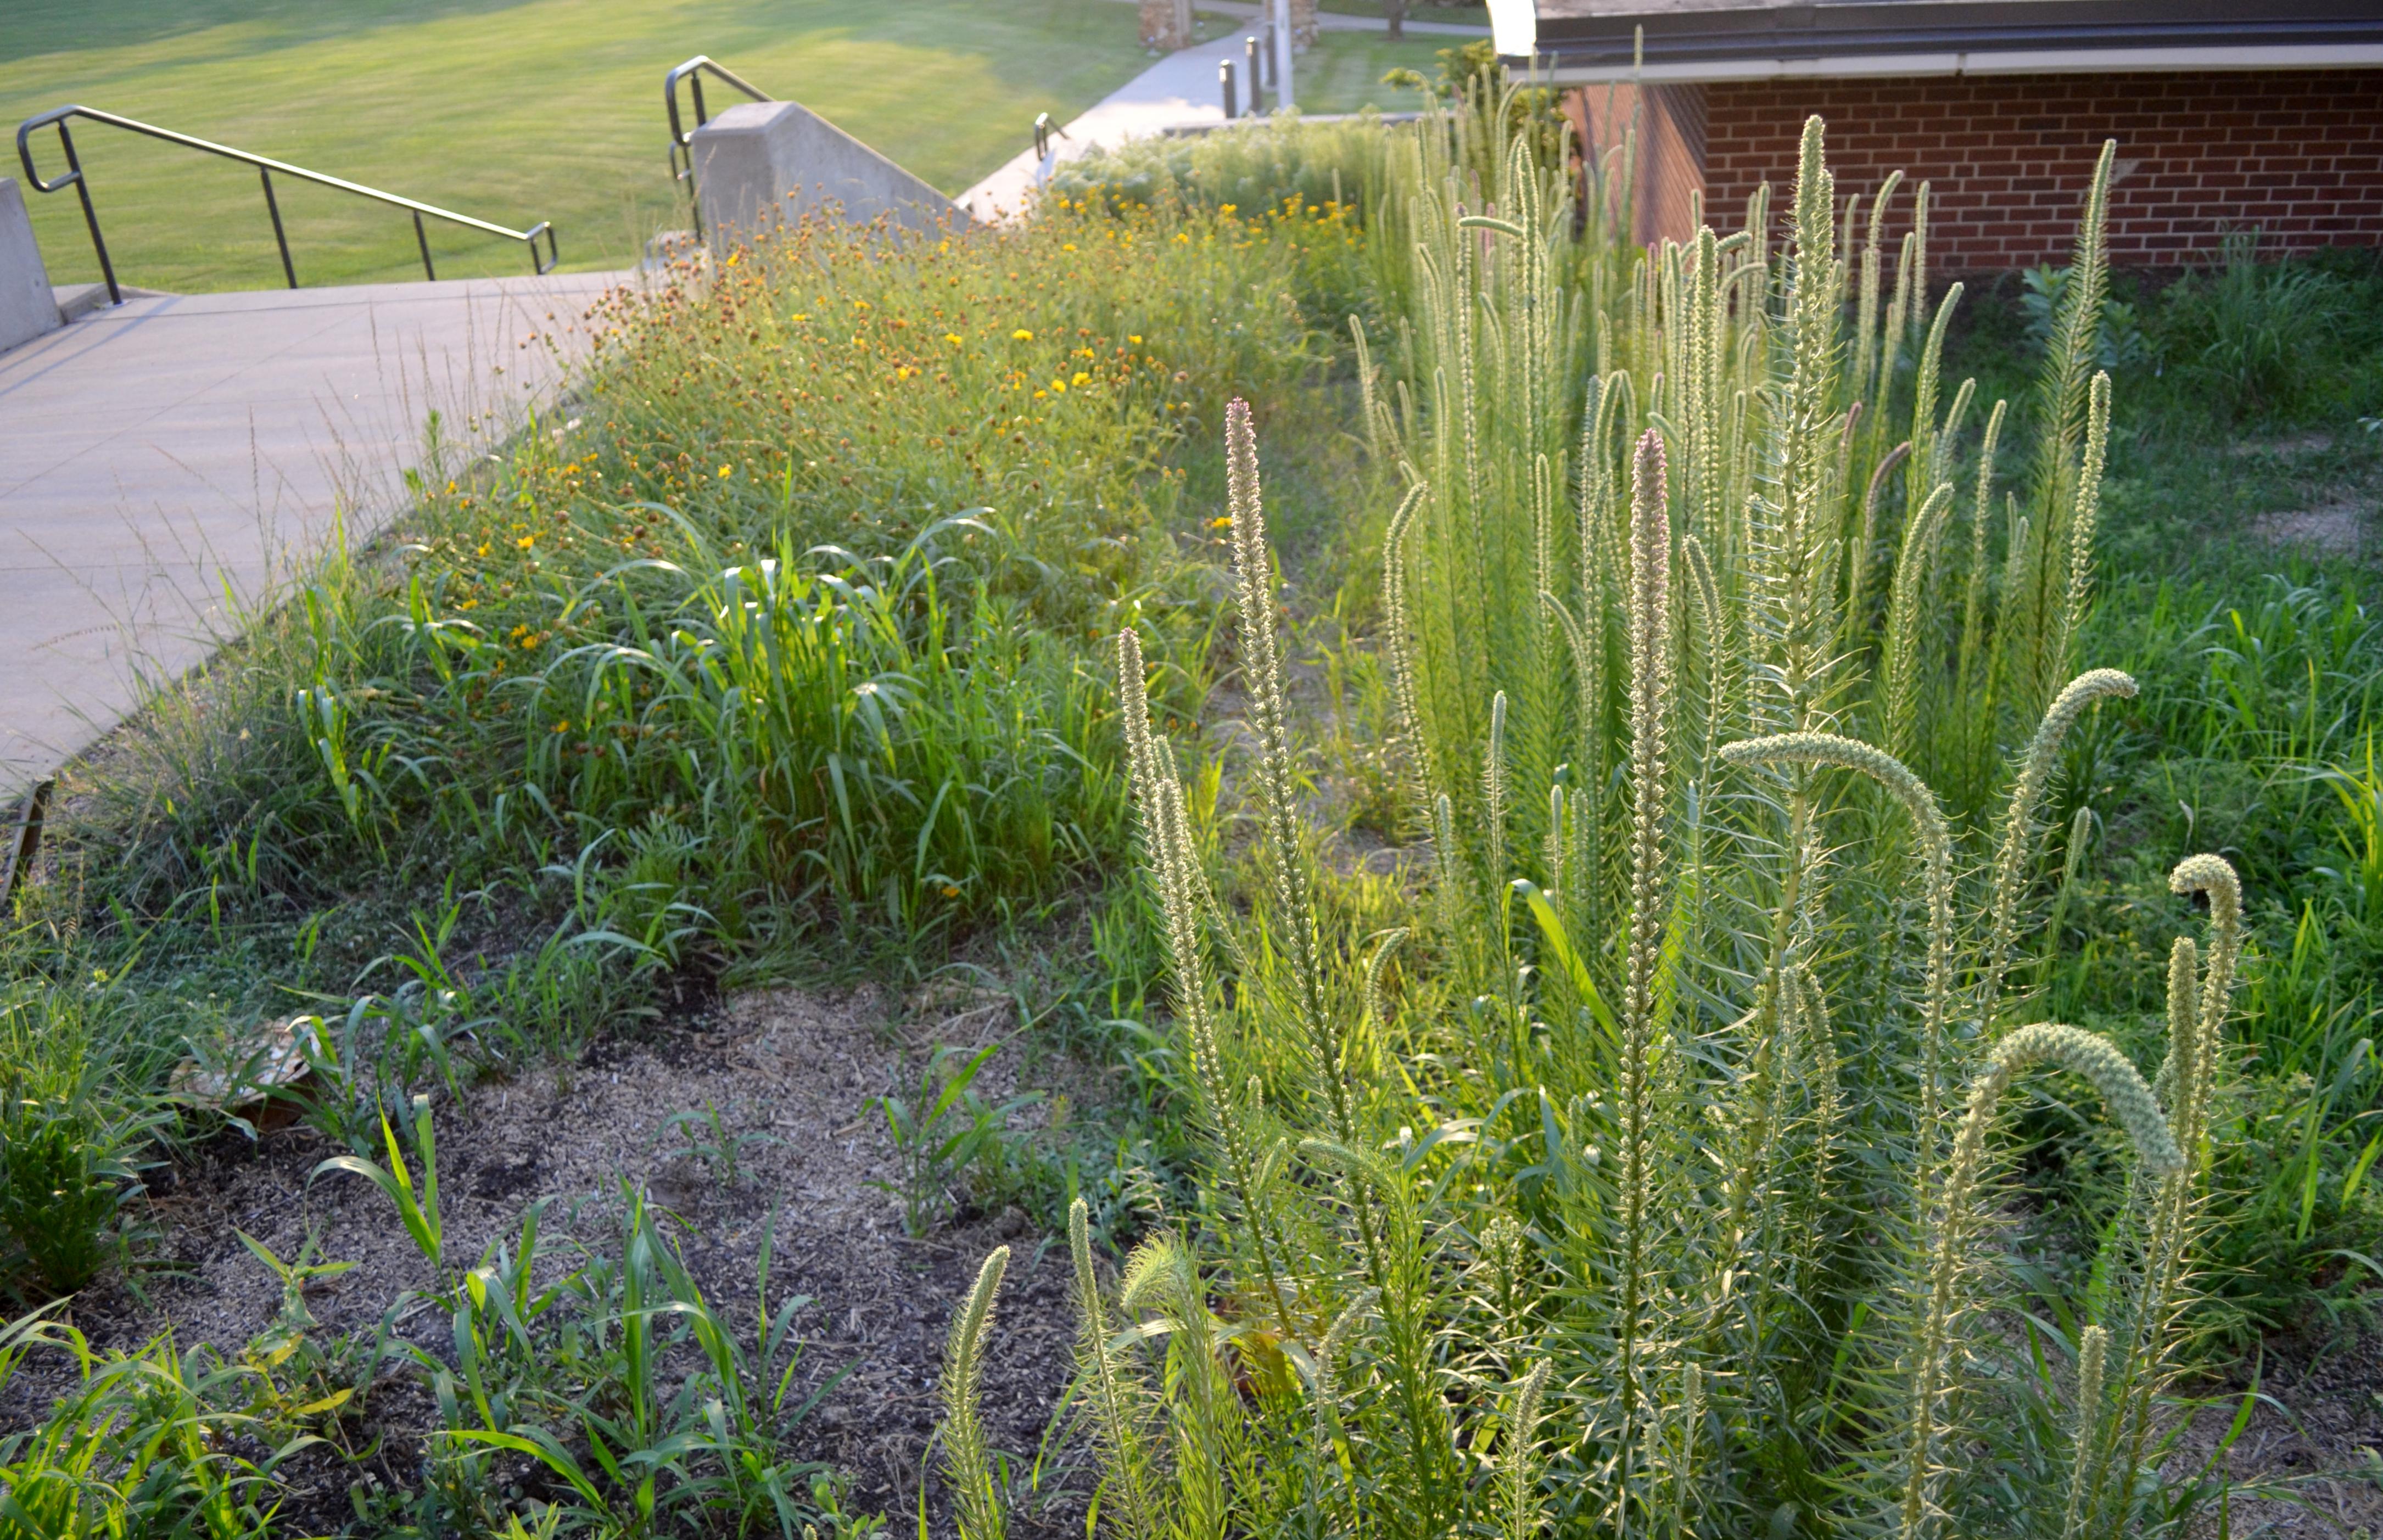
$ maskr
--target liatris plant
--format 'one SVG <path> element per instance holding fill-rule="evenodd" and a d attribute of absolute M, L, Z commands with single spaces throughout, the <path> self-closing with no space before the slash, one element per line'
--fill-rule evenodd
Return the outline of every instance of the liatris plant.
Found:
<path fill-rule="evenodd" d="M 1956 289 L 1929 314 L 1924 233 L 1905 236 L 1882 317 L 1890 185 L 1871 206 L 1858 258 L 1816 120 L 1808 125 L 1784 253 L 1759 194 L 1740 228 L 1631 254 L 1570 208 L 1568 181 L 1495 111 L 1429 118 L 1395 148 L 1389 206 L 1368 221 L 1408 233 L 1414 314 L 1389 358 L 1364 358 L 1364 434 L 1406 487 L 1383 554 L 1393 693 L 1436 858 L 1414 911 L 1373 939 L 1336 921 L 1303 826 L 1252 425 L 1237 409 L 1227 452 L 1262 880 L 1244 907 L 1214 891 L 1169 745 L 1149 728 L 1136 639 L 1118 647 L 1142 853 L 1164 917 L 1180 1032 L 1207 1142 L 1202 1225 L 1138 1257 L 1112 1306 L 1078 1237 L 1085 1370 L 1111 1534 L 1402 1535 L 2124 1534 L 2160 1480 L 2161 1389 L 2177 1366 L 2240 922 L 2230 868 L 2194 856 L 2175 881 L 2211 900 L 2210 964 L 2181 946 L 2169 1060 L 2155 1089 L 2108 1040 L 2026 1017 L 2011 975 L 2043 885 L 2039 817 L 2067 730 L 2132 680 L 2101 669 L 2067 682 L 2089 583 L 2109 391 L 2085 366 L 2091 325 L 2064 325 L 2033 411 L 2041 453 L 2004 518 L 1992 459 L 2010 408 L 1995 403 L 1974 467 L 1959 464 L 1968 385 L 1945 402 L 1937 365 Z M 2023 1071 L 2082 1079 L 2127 1139 L 2133 1195 L 2082 1353 L 2069 1448 L 2026 1436 L 2022 1350 L 1983 1324 L 2002 1300 L 2009 1153 L 1997 1119 Z M 2105 152 L 2080 239 L 2080 273 L 2098 273 Z"/>

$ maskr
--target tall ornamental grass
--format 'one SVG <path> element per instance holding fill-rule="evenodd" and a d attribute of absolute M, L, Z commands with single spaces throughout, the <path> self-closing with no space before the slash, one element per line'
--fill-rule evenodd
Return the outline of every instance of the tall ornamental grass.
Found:
<path fill-rule="evenodd" d="M 1307 816 L 1253 426 L 1236 404 L 1227 447 L 1255 888 L 1219 892 L 1215 833 L 1143 704 L 1143 638 L 1117 644 L 1141 846 L 1162 918 L 1184 1082 L 1205 1140 L 1198 1212 L 1167 1215 L 1109 1293 L 1077 1223 L 1082 1411 L 1102 1464 L 1098 1522 L 1112 1534 L 2108 1535 L 2167 1530 L 2201 1488 L 2171 1465 L 2171 1411 L 2209 1194 L 2211 1113 L 2241 939 L 2240 882 L 2215 855 L 2183 858 L 2171 886 L 2208 906 L 2204 939 L 2176 938 L 2163 1063 L 2139 1066 L 2107 1038 L 2041 1016 L 2020 969 L 2038 922 L 2043 808 L 2071 729 L 2135 681 L 2077 658 L 2108 428 L 2109 380 L 2090 369 L 2109 154 L 2093 180 L 2052 351 L 2031 400 L 1985 405 L 1939 370 L 1960 285 L 1930 302 L 1924 187 L 1840 197 L 1811 120 L 1778 245 L 1765 194 L 1738 228 L 1631 253 L 1500 104 L 1400 133 L 1377 230 L 1400 231 L 1410 314 L 1363 359 L 1363 434 L 1402 488 L 1381 560 L 1398 713 L 1429 877 L 1411 897 L 1361 903 L 1323 875 Z M 2039 1091 L 2098 1106 L 2126 1150 L 2128 1190 L 2067 1342 L 2010 1311 L 2027 1196 L 2003 1124 Z M 2031 418 L 2032 460 L 1996 459 L 2011 414 Z"/>

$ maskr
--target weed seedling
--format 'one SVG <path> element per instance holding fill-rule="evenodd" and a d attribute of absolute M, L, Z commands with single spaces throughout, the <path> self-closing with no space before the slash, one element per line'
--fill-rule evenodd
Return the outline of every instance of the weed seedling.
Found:
<path fill-rule="evenodd" d="M 676 1131 L 685 1131 L 686 1142 L 670 1152 L 666 1159 L 694 1158 L 701 1160 L 723 1189 L 736 1186 L 742 1177 L 741 1158 L 745 1150 L 783 1142 L 772 1135 L 758 1131 L 730 1132 L 715 1104 L 708 1101 L 701 1111 L 684 1110 L 668 1117 L 654 1137 L 658 1140 Z"/>
<path fill-rule="evenodd" d="M 999 1149 L 1008 1115 L 1041 1099 L 1039 1091 L 1022 1094 L 991 1107 L 972 1090 L 975 1078 L 1001 1045 L 990 1043 L 959 1062 L 969 1051 L 956 1045 L 940 1045 L 928 1059 L 915 1097 L 906 1098 L 890 1091 L 871 1100 L 884 1118 L 895 1150 L 900 1175 L 897 1182 L 874 1184 L 902 1199 L 906 1230 L 914 1237 L 924 1235 L 951 1202 L 955 1186 L 970 1167 Z"/>

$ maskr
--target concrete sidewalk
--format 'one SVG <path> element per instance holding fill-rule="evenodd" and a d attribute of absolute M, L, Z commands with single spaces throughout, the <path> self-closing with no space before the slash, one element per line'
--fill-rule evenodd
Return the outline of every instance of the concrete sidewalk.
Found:
<path fill-rule="evenodd" d="M 86 316 L 0 356 L 0 798 L 84 749 L 138 701 L 140 678 L 174 678 L 204 660 L 237 626 L 240 610 L 265 598 L 334 536 L 365 539 L 401 507 L 403 472 L 421 462 L 427 413 L 439 412 L 443 438 L 462 452 L 485 451 L 549 390 L 588 341 L 582 314 L 595 296 L 633 276 L 597 274 L 139 299 Z"/>
<path fill-rule="evenodd" d="M 1144 72 L 1064 126 L 1065 138 L 1055 143 L 1053 164 L 1136 138 L 1174 130 L 1216 128 L 1225 125 L 1217 69 L 1225 59 L 1241 60 L 1248 28 L 1238 27 L 1220 37 L 1163 56 Z M 1048 172 L 1030 146 L 956 200 L 978 218 L 992 221 L 1021 211 Z M 1254 25 L 1263 18 L 1260 5 L 1236 0 L 1200 0 L 1199 10 Z M 1412 33 L 1470 38 L 1488 38 L 1489 30 L 1466 24 L 1406 21 L 1405 30 Z M 1328 13 L 1318 13 L 1319 30 L 1339 31 L 1386 31 L 1384 20 Z"/>

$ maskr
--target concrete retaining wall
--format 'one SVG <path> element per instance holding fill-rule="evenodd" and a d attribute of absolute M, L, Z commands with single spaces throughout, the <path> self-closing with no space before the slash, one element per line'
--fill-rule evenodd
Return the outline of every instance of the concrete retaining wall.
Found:
<path fill-rule="evenodd" d="M 722 112 L 693 133 L 694 169 L 707 234 L 716 251 L 747 239 L 776 217 L 791 218 L 830 203 L 840 204 L 846 219 L 861 224 L 885 214 L 906 227 L 925 232 L 945 220 L 957 228 L 971 223 L 968 214 L 935 189 L 797 103 L 743 103 Z"/>
<path fill-rule="evenodd" d="M 63 323 L 34 238 L 21 188 L 14 179 L 0 178 L 0 350 L 11 348 L 56 328 Z"/>

